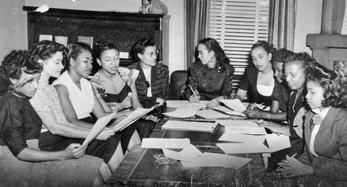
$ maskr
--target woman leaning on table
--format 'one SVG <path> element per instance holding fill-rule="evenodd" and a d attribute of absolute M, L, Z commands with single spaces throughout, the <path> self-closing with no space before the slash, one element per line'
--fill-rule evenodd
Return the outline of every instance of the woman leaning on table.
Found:
<path fill-rule="evenodd" d="M 305 152 L 297 159 L 289 156 L 279 164 L 281 168 L 277 169 L 285 177 L 291 177 L 301 175 L 308 175 L 313 174 L 318 176 L 332 178 L 331 182 L 338 180 L 347 181 L 347 94 L 347 88 L 346 83 L 337 76 L 336 73 L 317 63 L 314 63 L 313 67 L 309 72 L 307 78 L 307 90 L 306 99 L 310 109 L 305 115 L 304 131 L 305 143 Z M 336 184 L 329 182 L 327 185 L 335 186 Z M 325 186 L 323 182 L 321 186 Z"/>
<path fill-rule="evenodd" d="M 142 38 L 136 42 L 132 47 L 130 53 L 132 59 L 134 63 L 127 67 L 130 69 L 134 69 L 139 70 L 139 74 L 135 82 L 136 87 L 138 95 L 138 99 L 144 108 L 150 108 L 156 104 L 163 105 L 165 100 L 169 99 L 170 95 L 169 76 L 169 72 L 168 67 L 160 62 L 157 62 L 157 57 L 159 52 L 153 39 L 146 38 Z M 157 107 L 156 109 L 148 114 L 160 118 L 162 113 L 164 109 L 163 107 Z"/>
<path fill-rule="evenodd" d="M 234 72 L 235 68 L 229 63 L 230 61 L 219 44 L 215 39 L 211 38 L 205 38 L 200 41 L 197 47 L 199 61 L 194 62 L 190 70 L 189 80 L 187 90 L 183 93 L 183 97 L 191 102 L 197 102 L 200 100 L 212 100 L 207 104 L 210 108 L 219 104 L 220 99 L 230 99 L 232 90 L 232 79 Z"/>
<path fill-rule="evenodd" d="M 84 155 L 85 149 L 79 144 L 70 144 L 60 151 L 43 151 L 38 148 L 38 140 L 42 126 L 42 121 L 30 104 L 29 99 L 36 93 L 42 67 L 38 62 L 29 61 L 29 52 L 17 50 L 13 51 L 5 57 L 0 68 L 0 75 L 6 80 L 10 80 L 11 84 L 0 98 L 0 186 L 93 186 L 91 185 L 99 186 L 103 180 L 100 174 L 100 168 L 103 162 L 102 159 L 87 155 Z"/>

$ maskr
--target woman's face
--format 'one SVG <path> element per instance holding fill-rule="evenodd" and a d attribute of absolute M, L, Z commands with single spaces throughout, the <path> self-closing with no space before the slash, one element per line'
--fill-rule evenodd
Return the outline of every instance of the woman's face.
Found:
<path fill-rule="evenodd" d="M 157 48 L 156 50 L 156 46 L 147 46 L 145 49 L 143 54 L 138 54 L 143 64 L 143 65 L 153 67 L 151 66 L 155 66 L 157 62 L 156 61 L 158 53 Z"/>
<path fill-rule="evenodd" d="M 92 60 L 92 55 L 89 51 L 85 50 L 79 54 L 75 60 L 73 59 L 71 59 L 73 63 L 70 62 L 74 69 L 81 77 L 86 78 L 90 75 L 92 68 L 92 64 L 93 58 Z"/>
<path fill-rule="evenodd" d="M 285 63 L 281 62 L 275 62 L 277 61 L 273 62 L 273 67 L 275 72 L 274 75 L 277 81 L 277 82 L 282 83 L 284 78 L 284 73 L 283 64 Z"/>
<path fill-rule="evenodd" d="M 108 72 L 112 74 L 115 74 L 117 71 L 117 67 L 118 69 L 120 61 L 119 57 L 119 53 L 117 50 L 113 49 L 108 49 L 110 50 L 106 50 L 101 53 L 100 60 L 98 57 L 97 61 L 102 67 L 104 69 Z"/>
<path fill-rule="evenodd" d="M 210 63 L 214 63 L 215 66 L 215 62 L 212 61 L 213 56 L 214 58 L 214 53 L 213 51 L 209 51 L 206 47 L 207 46 L 203 44 L 199 44 L 198 47 L 198 57 L 202 63 L 204 65 L 208 65 L 208 66 L 213 68 L 214 66 L 212 67 L 213 64 Z"/>
<path fill-rule="evenodd" d="M 262 47 L 257 47 L 251 51 L 251 55 L 253 63 L 258 70 L 259 71 L 261 72 L 265 70 L 270 66 L 270 62 L 272 55 L 271 53 L 267 53 Z"/>
<path fill-rule="evenodd" d="M 43 72 L 44 72 L 50 76 L 53 77 L 59 77 L 64 66 L 62 65 L 62 61 L 63 57 L 62 52 L 59 51 L 57 52 L 51 56 L 52 57 L 48 59 L 43 62 Z"/>
<path fill-rule="evenodd" d="M 24 72 L 22 72 L 21 77 L 18 79 L 10 79 L 17 91 L 22 93 L 23 94 L 28 97 L 32 97 L 36 92 L 38 87 L 38 82 L 41 74 L 40 73 L 32 74 L 28 74 Z M 22 86 L 19 86 L 20 85 Z"/>
<path fill-rule="evenodd" d="M 305 87 L 306 82 L 306 75 L 304 71 L 304 68 L 302 68 L 302 63 L 304 62 L 299 61 L 295 61 L 293 62 L 289 62 L 285 64 L 285 76 L 288 86 L 293 90 L 298 90 Z"/>
<path fill-rule="evenodd" d="M 324 96 L 324 89 L 316 82 L 312 81 L 308 81 L 307 84 L 307 91 L 308 91 L 306 96 L 307 102 L 311 109 L 322 109 L 322 101 L 325 100 L 323 94 Z"/>

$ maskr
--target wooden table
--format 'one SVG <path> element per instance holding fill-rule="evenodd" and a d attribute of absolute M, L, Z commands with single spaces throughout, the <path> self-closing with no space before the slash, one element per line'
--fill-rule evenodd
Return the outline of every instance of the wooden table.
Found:
<path fill-rule="evenodd" d="M 172 164 L 159 164 L 153 156 L 159 154 L 163 154 L 161 149 L 142 149 L 140 145 L 135 145 L 130 151 L 117 169 L 107 182 L 108 185 L 123 186 L 140 186 L 144 185 L 153 186 L 184 186 L 188 185 L 199 186 L 236 186 L 251 185 L 253 184 L 257 186 L 261 184 L 267 186 L 268 183 L 279 179 L 279 175 L 266 173 L 261 155 L 262 154 L 235 154 L 233 155 L 252 159 L 249 163 L 239 169 L 234 169 L 218 167 L 204 167 L 184 168 L 179 161 Z M 222 153 L 224 152 L 215 145 L 219 138 L 224 132 L 224 126 L 218 126 L 213 133 L 207 132 L 169 130 L 161 129 L 161 126 L 168 120 L 161 120 L 156 127 L 150 137 L 155 138 L 190 138 L 192 144 L 196 146 L 200 151 L 205 152 Z"/>

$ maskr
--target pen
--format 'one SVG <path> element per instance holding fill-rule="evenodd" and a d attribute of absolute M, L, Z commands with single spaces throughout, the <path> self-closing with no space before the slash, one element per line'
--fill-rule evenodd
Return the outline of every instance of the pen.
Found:
<path fill-rule="evenodd" d="M 188 85 L 191 90 L 196 98 L 196 96 L 197 96 L 195 92 L 191 86 L 189 85 Z"/>

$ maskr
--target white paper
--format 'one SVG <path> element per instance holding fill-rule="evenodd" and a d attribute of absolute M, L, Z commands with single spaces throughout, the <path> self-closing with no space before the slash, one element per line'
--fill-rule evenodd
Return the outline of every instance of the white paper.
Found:
<path fill-rule="evenodd" d="M 271 150 L 261 142 L 256 143 L 252 142 L 253 143 L 216 143 L 216 145 L 220 148 L 227 154 L 248 153 L 266 153 L 271 152 Z"/>
<path fill-rule="evenodd" d="M 230 126 L 234 126 L 251 127 L 258 127 L 258 124 L 256 122 L 249 120 L 217 120 L 216 123 L 218 123 L 226 127 Z"/>
<path fill-rule="evenodd" d="M 179 152 L 167 149 L 162 149 L 165 156 L 165 157 L 187 162 L 194 162 L 198 156 L 200 156 L 202 153 L 193 145 L 189 145 L 189 146 L 180 151 Z"/>
<path fill-rule="evenodd" d="M 215 128 L 218 124 L 214 123 L 204 122 L 184 121 L 180 121 L 168 120 L 162 127 L 162 129 L 181 130 L 198 131 L 213 132 Z"/>
<path fill-rule="evenodd" d="M 213 110 L 220 111 L 230 115 L 241 116 L 246 117 L 247 115 L 241 112 L 235 111 L 228 108 L 224 106 L 216 106 L 218 107 L 214 107 Z"/>
<path fill-rule="evenodd" d="M 178 118 L 186 118 L 195 116 L 196 112 L 202 108 L 201 106 L 182 106 L 178 108 L 174 111 L 172 112 L 162 113 L 165 115 L 169 117 Z"/>
<path fill-rule="evenodd" d="M 166 103 L 168 108 L 176 108 L 190 106 L 201 106 L 202 108 L 205 107 L 207 102 L 210 102 L 208 101 L 199 101 L 199 103 L 190 103 L 189 101 L 185 100 L 167 100 Z"/>
<path fill-rule="evenodd" d="M 37 8 L 35 11 L 42 13 L 43 13 L 49 10 L 49 8 L 47 4 L 46 4 L 44 5 L 43 5 Z"/>
<path fill-rule="evenodd" d="M 223 114 L 219 112 L 212 110 L 199 110 L 196 114 L 196 115 L 206 119 L 216 119 L 227 118 L 231 118 L 231 116 Z"/>
<path fill-rule="evenodd" d="M 82 145 L 82 146 L 86 146 L 101 132 L 110 121 L 117 112 L 115 112 L 113 113 L 98 119 L 84 141 Z"/>
<path fill-rule="evenodd" d="M 184 148 L 190 145 L 190 140 L 187 138 L 176 139 L 170 138 L 143 138 L 142 141 L 141 147 L 144 148 L 160 148 L 158 149 L 167 148 Z"/>
<path fill-rule="evenodd" d="M 250 134 L 265 135 L 266 133 L 265 129 L 263 128 L 265 127 L 256 127 L 240 126 L 226 126 L 225 129 L 225 133 L 231 133 L 246 134 Z"/>
<path fill-rule="evenodd" d="M 273 134 L 267 134 L 266 136 L 266 140 L 269 146 L 270 151 L 273 152 L 277 151 L 291 147 L 290 140 L 289 141 L 289 136 Z"/>
<path fill-rule="evenodd" d="M 154 107 L 150 108 L 138 108 L 134 111 L 128 116 L 120 122 L 113 127 L 116 131 L 121 131 L 130 125 L 135 122 L 142 117 L 154 109 Z"/>
<path fill-rule="evenodd" d="M 234 110 L 234 111 L 243 112 L 247 109 L 246 108 L 241 102 L 239 99 L 233 99 L 229 100 L 221 100 L 226 106 Z"/>
<path fill-rule="evenodd" d="M 268 121 L 266 122 L 261 123 L 261 125 L 268 129 L 269 129 L 273 132 L 278 133 L 280 133 L 287 136 L 291 136 L 290 135 L 289 125 L 278 124 L 278 123 Z"/>
<path fill-rule="evenodd" d="M 265 140 L 265 136 L 263 135 L 248 135 L 242 134 L 228 133 L 224 133 L 219 139 L 219 141 L 224 141 L 241 142 L 251 143 L 253 142 L 257 143 L 258 142 L 264 142 Z"/>

